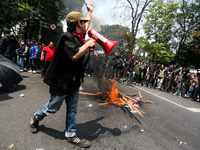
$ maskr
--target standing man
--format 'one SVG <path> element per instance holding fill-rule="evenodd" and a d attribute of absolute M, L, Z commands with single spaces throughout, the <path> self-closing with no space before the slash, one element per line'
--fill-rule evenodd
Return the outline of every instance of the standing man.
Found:
<path fill-rule="evenodd" d="M 156 73 L 156 61 L 155 63 L 154 61 L 152 66 L 149 66 L 149 68 L 146 73 L 147 79 L 146 78 L 148 85 L 150 89 L 153 84 L 153 80 L 155 79 Z"/>
<path fill-rule="evenodd" d="M 30 65 L 29 62 L 30 62 L 29 58 L 30 60 L 30 49 L 31 43 L 29 39 L 26 40 L 26 45 L 28 49 L 27 48 L 27 52 L 24 59 L 24 71 L 27 71 L 29 69 Z"/>
<path fill-rule="evenodd" d="M 15 62 L 16 54 L 15 50 L 20 47 L 18 42 L 15 36 L 10 34 L 10 30 L 6 29 L 3 31 L 4 35 L 5 36 L 1 37 L 0 48 L 0 54 L 1 54 L 5 57 L 14 62 Z"/>
<path fill-rule="evenodd" d="M 23 71 L 24 67 L 24 58 L 26 54 L 28 51 L 28 47 L 25 45 L 24 40 L 21 40 L 20 46 L 21 47 L 16 50 L 17 56 L 17 65 L 19 66 L 21 73 Z"/>
<path fill-rule="evenodd" d="M 127 68 L 126 66 L 127 70 L 127 79 L 124 80 L 123 83 L 126 81 L 127 81 L 127 85 L 130 86 L 131 79 L 133 75 L 133 72 L 135 64 L 134 65 L 135 61 L 135 56 L 133 55 L 131 55 L 129 61 L 127 63 Z"/>
<path fill-rule="evenodd" d="M 166 92 L 170 92 L 170 87 L 172 79 L 173 79 L 174 73 L 172 70 L 172 67 L 170 66 L 168 66 L 166 71 L 165 72 L 165 77 L 164 90 Z"/>
<path fill-rule="evenodd" d="M 44 78 L 44 82 L 50 86 L 50 91 L 51 97 L 50 101 L 38 110 L 31 119 L 30 125 L 30 129 L 32 133 L 38 132 L 38 127 L 39 121 L 43 120 L 47 115 L 56 113 L 60 108 L 64 100 L 67 104 L 65 137 L 66 137 L 68 142 L 75 144 L 81 147 L 89 147 L 90 145 L 89 141 L 80 137 L 76 135 L 76 127 L 77 109 L 79 94 L 79 87 L 83 81 L 85 68 L 86 65 L 84 61 L 84 56 L 89 47 L 95 47 L 97 41 L 91 38 L 87 43 L 84 38 L 89 27 L 91 21 L 91 17 L 94 6 L 90 1 L 86 5 L 88 12 L 85 20 L 79 12 L 72 12 L 68 14 L 66 18 L 68 27 L 67 32 L 62 34 L 59 39 L 56 49 L 51 62 L 48 68 Z"/>
<path fill-rule="evenodd" d="M 30 54 L 30 64 L 31 70 L 28 72 L 32 73 L 36 73 L 36 60 L 38 56 L 38 48 L 36 44 L 35 45 L 35 40 L 33 40 L 31 41 Z"/>
<path fill-rule="evenodd" d="M 42 49 L 41 58 L 41 62 L 44 61 L 43 68 L 42 67 L 41 77 L 43 78 L 45 75 L 47 69 L 50 63 L 53 56 L 54 52 L 55 51 L 53 42 L 51 42 L 50 41 L 49 46 L 47 46 Z M 45 58 L 44 60 L 44 56 L 45 54 Z"/>
<path fill-rule="evenodd" d="M 161 67 L 158 72 L 157 83 L 157 88 L 156 86 L 157 89 L 161 90 L 162 85 L 164 80 L 165 74 L 165 72 L 164 65 L 161 65 Z"/>

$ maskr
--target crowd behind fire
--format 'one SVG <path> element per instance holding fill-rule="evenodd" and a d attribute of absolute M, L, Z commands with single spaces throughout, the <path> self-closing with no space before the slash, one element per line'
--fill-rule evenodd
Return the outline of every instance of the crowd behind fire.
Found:
<path fill-rule="evenodd" d="M 140 86 L 145 86 L 166 92 L 173 93 L 179 97 L 190 98 L 194 101 L 198 101 L 197 98 L 199 97 L 200 87 L 200 69 L 192 73 L 190 69 L 175 65 L 167 66 L 155 62 L 151 63 L 147 62 L 144 60 L 140 61 L 136 61 L 134 54 L 129 58 L 123 57 L 120 55 L 113 56 L 109 56 L 105 57 L 101 55 L 95 55 L 93 52 L 88 55 L 90 55 L 87 66 L 85 74 L 89 76 L 95 76 L 100 78 L 109 79 L 114 79 L 118 82 L 123 84 L 126 82 L 128 87 L 132 87 L 133 85 Z M 42 43 L 38 42 L 37 44 L 35 40 L 22 40 L 18 43 L 14 35 L 10 34 L 10 30 L 5 30 L 4 33 L 5 36 L 1 38 L 0 47 L 0 53 L 9 59 L 17 64 L 22 72 L 27 71 L 34 74 L 37 70 L 41 70 L 41 77 L 43 78 L 49 65 L 55 50 L 53 42 L 49 42 L 48 46 Z M 9 45 L 13 45 L 10 48 Z"/>
<path fill-rule="evenodd" d="M 144 60 L 140 61 L 136 61 L 134 54 L 129 58 L 123 57 L 120 55 L 104 57 L 101 55 L 96 56 L 92 53 L 90 57 L 90 60 L 87 67 L 86 74 L 89 76 L 97 76 L 101 78 L 110 79 L 114 78 L 117 82 L 125 84 L 130 87 L 134 85 L 139 86 L 145 86 L 166 92 L 171 93 L 180 97 L 188 98 L 192 98 L 193 101 L 196 101 L 200 91 L 200 71 L 198 68 L 197 72 L 190 70 L 190 69 L 175 65 L 165 66 L 162 64 L 154 62 L 152 63 L 147 62 Z"/>

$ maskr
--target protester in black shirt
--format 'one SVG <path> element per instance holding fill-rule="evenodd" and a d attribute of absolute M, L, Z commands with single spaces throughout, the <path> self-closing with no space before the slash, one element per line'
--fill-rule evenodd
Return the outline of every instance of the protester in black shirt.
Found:
<path fill-rule="evenodd" d="M 154 62 L 152 66 L 149 66 L 149 69 L 148 69 L 146 74 L 147 78 L 146 77 L 147 83 L 147 84 L 150 88 L 153 84 L 153 80 L 155 79 L 156 73 L 156 62 Z"/>
<path fill-rule="evenodd" d="M 67 32 L 62 34 L 59 39 L 55 52 L 46 73 L 44 78 L 44 82 L 50 86 L 50 90 L 51 98 L 49 102 L 42 107 L 36 112 L 31 120 L 30 125 L 31 132 L 34 133 L 38 132 L 38 123 L 45 117 L 50 114 L 56 113 L 60 108 L 64 100 L 67 105 L 66 120 L 66 125 L 65 136 L 67 139 L 67 141 L 77 145 L 81 147 L 89 147 L 90 145 L 89 141 L 80 137 L 76 135 L 76 121 L 77 109 L 79 93 L 79 89 L 80 85 L 83 80 L 86 64 L 85 66 L 84 55 L 89 47 L 95 47 L 96 41 L 91 38 L 87 43 L 84 38 L 89 27 L 91 19 L 92 12 L 94 7 L 93 3 L 89 2 L 85 4 L 87 5 L 88 13 L 85 20 L 79 12 L 72 12 L 68 14 L 66 18 L 68 27 Z"/>
<path fill-rule="evenodd" d="M 20 47 L 18 42 L 15 36 L 11 34 L 10 35 L 10 30 L 6 29 L 3 31 L 4 35 L 5 36 L 1 37 L 0 48 L 0 54 L 1 54 L 5 57 L 14 62 L 15 62 L 16 57 L 16 53 L 15 50 Z"/>
<path fill-rule="evenodd" d="M 170 92 L 170 88 L 171 82 L 173 78 L 174 72 L 173 72 L 171 67 L 168 67 L 166 71 L 165 72 L 165 82 L 164 91 L 166 92 Z"/>
<path fill-rule="evenodd" d="M 123 80 L 123 84 L 126 80 L 127 82 L 128 87 L 131 83 L 131 79 L 133 75 L 133 72 L 135 64 L 135 56 L 133 55 L 132 54 L 129 60 L 130 61 L 127 61 L 125 65 L 127 67 L 125 67 L 127 70 L 127 79 Z"/>

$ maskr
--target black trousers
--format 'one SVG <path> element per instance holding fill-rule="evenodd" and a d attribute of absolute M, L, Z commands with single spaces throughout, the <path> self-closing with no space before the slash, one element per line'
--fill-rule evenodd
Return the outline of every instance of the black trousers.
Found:
<path fill-rule="evenodd" d="M 195 90 L 193 95 L 193 99 L 197 99 L 197 97 L 200 91 L 200 85 L 198 85 L 198 86 Z"/>
<path fill-rule="evenodd" d="M 41 76 L 45 76 L 46 70 L 47 70 L 50 63 L 51 62 L 44 62 L 43 67 L 41 72 Z"/>
<path fill-rule="evenodd" d="M 164 91 L 168 92 L 169 90 L 170 92 L 170 87 L 172 79 L 170 79 L 166 78 L 165 82 L 165 86 Z"/>
<path fill-rule="evenodd" d="M 30 67 L 32 71 L 35 70 L 36 70 L 36 59 L 32 58 L 34 59 L 30 59 Z"/>

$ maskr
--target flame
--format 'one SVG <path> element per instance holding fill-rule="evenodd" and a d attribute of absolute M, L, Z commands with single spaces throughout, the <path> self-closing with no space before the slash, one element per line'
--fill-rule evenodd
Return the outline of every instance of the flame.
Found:
<path fill-rule="evenodd" d="M 117 87 L 116 89 L 116 82 L 113 78 L 111 81 L 112 83 L 111 90 L 106 92 L 107 93 L 109 97 L 108 96 L 108 101 L 112 104 L 114 104 L 119 106 L 123 103 L 119 100 L 118 94 L 119 94 Z"/>

